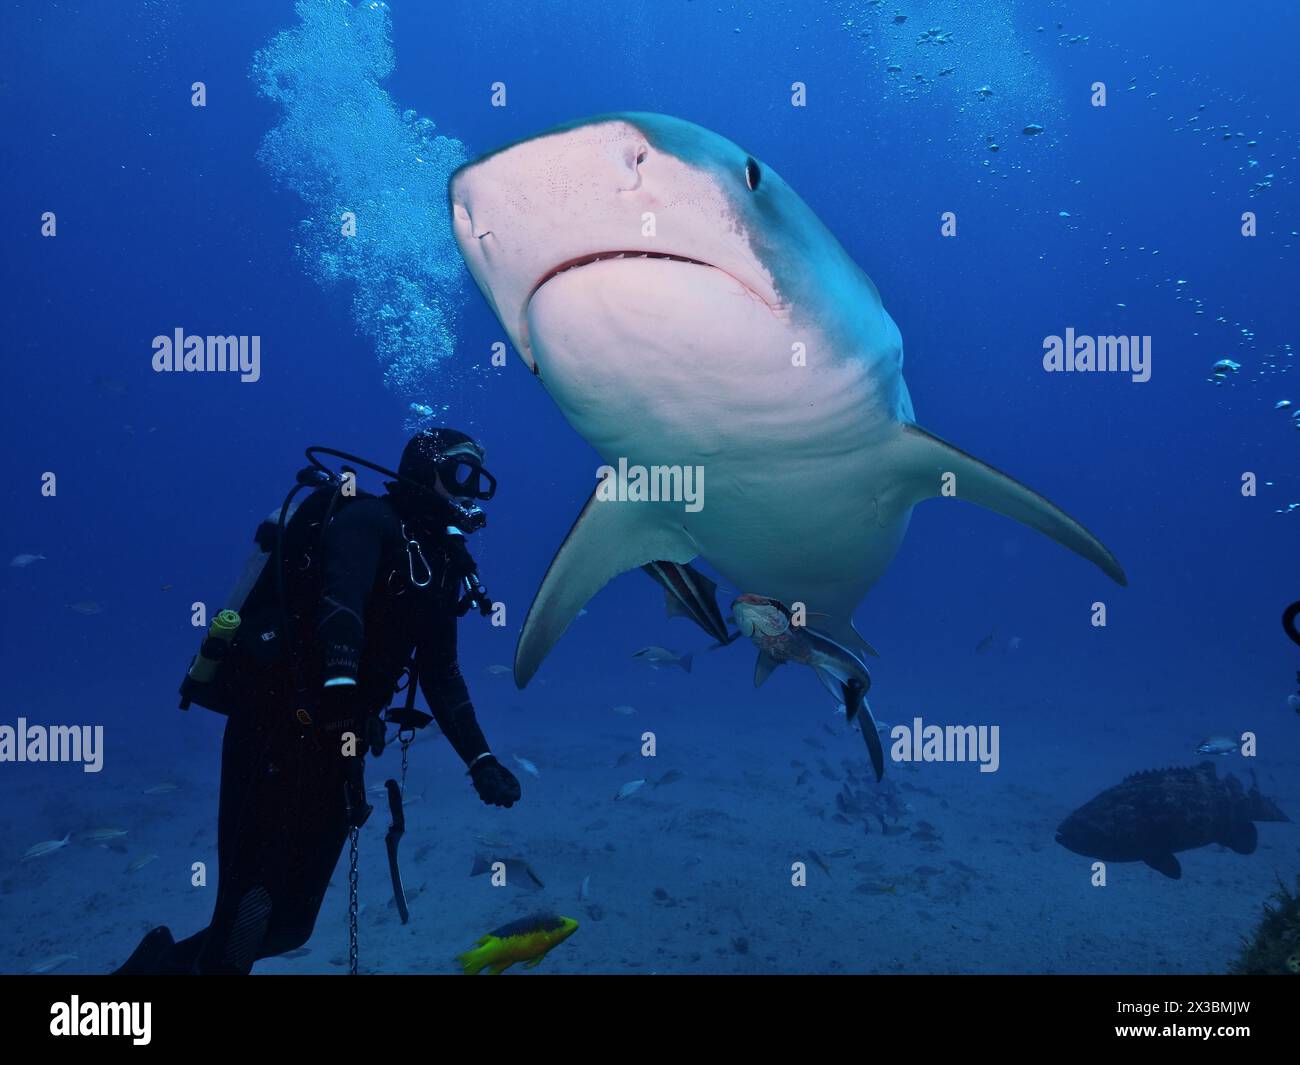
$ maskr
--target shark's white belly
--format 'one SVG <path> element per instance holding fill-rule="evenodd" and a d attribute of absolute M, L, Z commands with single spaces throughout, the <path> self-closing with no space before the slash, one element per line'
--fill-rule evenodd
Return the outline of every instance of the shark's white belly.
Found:
<path fill-rule="evenodd" d="M 876 506 L 886 488 L 878 448 L 896 424 L 901 379 L 883 380 L 871 354 L 832 352 L 814 323 L 780 317 L 730 276 L 712 268 L 662 260 L 600 262 L 552 279 L 535 295 L 527 317 L 532 350 L 543 383 L 573 426 L 609 464 L 697 466 L 703 473 L 702 508 L 692 513 L 681 503 L 666 504 L 709 563 L 740 591 L 763 595 L 846 619 L 894 556 L 910 513 Z M 885 315 L 879 344 L 896 343 L 897 333 Z M 805 364 L 797 364 L 798 345 L 803 345 Z"/>

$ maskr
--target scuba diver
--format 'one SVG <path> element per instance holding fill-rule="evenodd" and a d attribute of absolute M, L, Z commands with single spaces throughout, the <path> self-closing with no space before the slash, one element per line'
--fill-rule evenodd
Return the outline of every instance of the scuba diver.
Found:
<path fill-rule="evenodd" d="M 301 947 L 309 938 L 344 843 L 352 836 L 352 963 L 355 972 L 355 835 L 370 813 L 363 777 L 364 754 L 383 751 L 386 723 L 398 722 L 405 770 L 406 744 L 430 717 L 413 707 L 417 681 L 438 726 L 466 767 L 473 786 L 485 804 L 509 808 L 522 796 L 518 779 L 494 757 L 480 728 L 457 659 L 457 620 L 471 609 L 492 610 L 464 540 L 487 521 L 476 501 L 491 498 L 497 482 L 483 467 L 483 448 L 465 433 L 443 428 L 421 431 L 404 449 L 398 470 L 381 497 L 359 492 L 349 467 L 342 478 L 322 465 L 313 452 L 337 455 L 391 475 L 393 471 L 322 447 L 307 450 L 313 465 L 300 472 L 295 490 L 259 529 L 260 564 L 237 614 L 223 610 L 181 688 L 183 709 L 192 701 L 229 716 L 223 740 L 218 827 L 219 881 L 210 925 L 177 943 L 166 926 L 152 929 L 117 974 L 248 973 L 255 961 Z M 395 894 L 406 919 L 392 840 L 389 847 Z M 395 821 L 401 817 L 400 793 L 392 780 L 387 784 Z M 405 710 L 385 709 L 397 691 L 405 691 Z M 226 614 L 236 635 L 214 639 Z M 295 510 L 290 504 L 300 488 L 314 489 Z"/>

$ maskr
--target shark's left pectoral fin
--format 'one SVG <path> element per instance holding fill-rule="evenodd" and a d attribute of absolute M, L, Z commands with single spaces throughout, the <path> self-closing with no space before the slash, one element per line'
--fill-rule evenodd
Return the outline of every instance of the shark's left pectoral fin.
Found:
<path fill-rule="evenodd" d="M 895 468 L 901 472 L 900 494 L 908 504 L 943 495 L 948 485 L 955 497 L 979 504 L 1038 530 L 1096 565 L 1120 585 L 1127 585 L 1125 573 L 1114 555 L 1085 527 L 1042 496 L 998 470 L 913 424 L 904 423 L 895 444 Z"/>
<path fill-rule="evenodd" d="M 601 498 L 599 488 L 589 499 L 551 563 L 527 615 L 516 650 L 513 673 L 518 687 L 524 688 L 550 650 L 587 602 L 609 581 L 620 574 L 657 560 L 687 564 L 699 553 L 679 522 L 680 505 Z"/>

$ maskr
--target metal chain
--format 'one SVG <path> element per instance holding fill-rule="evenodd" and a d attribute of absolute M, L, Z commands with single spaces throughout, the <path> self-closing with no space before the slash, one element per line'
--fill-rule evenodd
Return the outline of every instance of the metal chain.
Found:
<path fill-rule="evenodd" d="M 359 830 L 354 825 L 350 830 L 349 906 L 349 975 L 358 975 L 358 848 Z"/>

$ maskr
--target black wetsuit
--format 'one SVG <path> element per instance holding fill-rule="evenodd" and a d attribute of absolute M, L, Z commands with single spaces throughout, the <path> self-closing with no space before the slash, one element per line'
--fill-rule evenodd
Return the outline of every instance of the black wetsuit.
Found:
<path fill-rule="evenodd" d="M 230 716 L 223 743 L 218 839 L 219 883 L 210 926 L 179 943 L 154 944 L 153 960 L 134 956 L 121 971 L 249 972 L 254 961 L 302 946 L 310 936 L 327 887 L 350 829 L 344 782 L 351 776 L 352 794 L 364 803 L 364 786 L 358 791 L 368 718 L 390 703 L 395 686 L 415 651 L 419 686 L 440 729 L 468 767 L 488 751 L 457 662 L 456 641 L 459 593 L 468 556 L 443 534 L 419 531 L 404 523 L 388 498 L 362 498 L 350 504 L 332 519 L 323 536 L 322 589 L 316 609 L 314 651 L 306 668 L 311 680 L 307 690 L 322 693 L 305 724 L 294 701 L 281 695 L 250 702 Z M 518 798 L 517 781 L 487 754 L 485 764 L 507 779 L 506 799 Z M 355 757 L 342 754 L 347 731 L 357 736 Z M 473 781 L 486 801 L 498 801 L 485 793 L 477 774 Z M 322 687 L 327 680 L 346 682 Z"/>

